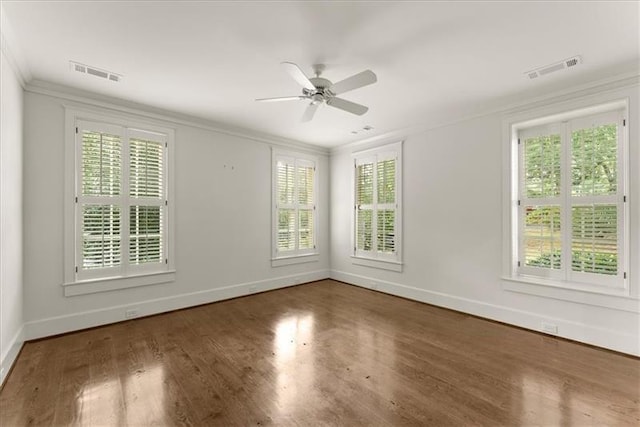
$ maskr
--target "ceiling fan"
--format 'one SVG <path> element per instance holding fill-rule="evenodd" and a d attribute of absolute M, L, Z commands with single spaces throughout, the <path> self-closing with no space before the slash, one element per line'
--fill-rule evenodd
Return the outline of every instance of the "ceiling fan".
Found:
<path fill-rule="evenodd" d="M 302 86 L 302 95 L 283 97 L 255 99 L 256 101 L 265 102 L 271 102 L 295 100 L 311 100 L 302 118 L 303 123 L 312 119 L 320 104 L 325 103 L 330 106 L 358 115 L 363 115 L 368 111 L 368 107 L 340 98 L 336 96 L 346 92 L 372 84 L 377 81 L 377 77 L 371 70 L 367 70 L 335 83 L 333 83 L 327 79 L 319 77 L 324 70 L 325 66 L 321 64 L 314 65 L 315 77 L 308 78 L 300 68 L 299 66 L 291 62 L 282 62 L 281 64 L 296 82 Z"/>

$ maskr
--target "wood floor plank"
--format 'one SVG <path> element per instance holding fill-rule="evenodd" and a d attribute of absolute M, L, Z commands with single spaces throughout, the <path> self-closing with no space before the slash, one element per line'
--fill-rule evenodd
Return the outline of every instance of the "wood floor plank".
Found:
<path fill-rule="evenodd" d="M 439 425 L 508 425 L 640 425 L 640 359 L 535 333 L 467 315 L 328 280 L 192 308 L 26 343 L 0 395 L 0 426 L 47 425 L 131 425 L 309 426 L 314 425 Z"/>

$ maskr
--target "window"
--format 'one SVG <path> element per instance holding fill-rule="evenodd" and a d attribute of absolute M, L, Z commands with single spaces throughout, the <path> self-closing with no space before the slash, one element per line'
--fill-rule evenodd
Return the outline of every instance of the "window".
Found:
<path fill-rule="evenodd" d="M 109 123 L 73 117 L 74 131 L 73 150 L 68 156 L 73 157 L 72 184 L 70 189 L 73 193 L 72 222 L 73 238 L 70 243 L 73 262 L 71 273 L 66 275 L 65 294 L 72 295 L 166 281 L 166 278 L 134 282 L 130 280 L 119 284 L 113 280 L 160 274 L 171 271 L 170 259 L 170 225 L 168 171 L 168 153 L 172 132 L 132 127 L 122 123 Z M 95 284 L 101 281 L 111 281 L 106 285 Z M 85 285 L 85 290 L 78 290 L 77 285 Z"/>
<path fill-rule="evenodd" d="M 625 192 L 627 167 L 625 154 L 626 126 L 624 109 L 580 116 L 529 127 L 524 126 L 517 129 L 518 168 L 517 173 L 517 202 L 514 206 L 517 223 L 517 248 L 514 261 L 517 274 L 542 278 L 573 287 L 581 285 L 620 289 L 626 287 L 627 255 L 626 199 Z"/>
<path fill-rule="evenodd" d="M 397 143 L 354 154 L 354 208 L 353 237 L 354 257 L 375 260 L 383 263 L 378 265 L 363 263 L 367 265 L 393 269 L 389 264 L 400 264 L 400 228 L 401 220 L 400 201 L 401 144 Z"/>
<path fill-rule="evenodd" d="M 273 254 L 274 266 L 290 263 L 311 261 L 318 260 L 312 255 L 317 255 L 317 222 L 316 201 L 317 197 L 316 158 L 297 153 L 273 150 Z"/>

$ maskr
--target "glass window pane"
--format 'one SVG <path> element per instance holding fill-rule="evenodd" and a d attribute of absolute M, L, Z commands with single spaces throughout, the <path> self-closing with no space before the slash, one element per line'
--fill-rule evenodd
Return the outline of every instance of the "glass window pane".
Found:
<path fill-rule="evenodd" d="M 129 258 L 131 264 L 136 265 L 151 263 L 159 263 L 164 261 L 162 243 L 162 208 L 159 206 L 141 206 L 135 205 L 130 207 L 130 217 L 129 215 L 130 227 Z"/>
<path fill-rule="evenodd" d="M 81 160 L 82 164 L 82 194 L 89 196 L 115 196 L 120 195 L 121 187 L 122 161 L 122 148 L 120 136 L 90 131 L 82 131 L 82 156 Z"/>
<path fill-rule="evenodd" d="M 293 204 L 294 200 L 294 181 L 295 177 L 293 164 L 289 164 L 280 160 L 277 163 L 277 175 L 276 179 L 277 183 L 277 199 L 279 204 Z"/>
<path fill-rule="evenodd" d="M 618 271 L 618 243 L 617 220 L 617 206 L 610 204 L 575 205 L 572 209 L 572 270 L 576 271 L 610 275 L 616 275 Z"/>
<path fill-rule="evenodd" d="M 618 140 L 616 123 L 577 130 L 572 132 L 572 163 L 571 168 L 572 196 L 611 195 L 615 195 L 617 191 L 617 152 Z"/>
<path fill-rule="evenodd" d="M 358 165 L 356 173 L 356 204 L 362 205 L 373 204 L 373 163 L 368 163 L 366 164 Z"/>
<path fill-rule="evenodd" d="M 378 251 L 386 253 L 395 253 L 395 210 L 379 210 L 377 216 L 377 239 Z"/>
<path fill-rule="evenodd" d="M 561 269 L 561 231 L 560 210 L 560 206 L 525 206 L 525 224 L 523 240 L 523 246 L 525 265 L 528 266 L 555 269 Z"/>
<path fill-rule="evenodd" d="M 560 135 L 548 135 L 539 137 L 529 138 L 524 140 L 524 181 L 525 193 L 527 198 L 553 197 L 560 195 L 561 179 L 561 146 Z"/>
<path fill-rule="evenodd" d="M 295 209 L 278 209 L 278 218 L 277 251 L 288 251 L 295 250 Z"/>
<path fill-rule="evenodd" d="M 133 138 L 130 141 L 130 180 L 129 184 L 130 188 L 130 196 L 137 197 L 163 198 L 164 177 L 163 170 L 164 143 Z"/>
<path fill-rule="evenodd" d="M 121 217 L 120 207 L 113 205 L 98 205 L 86 204 L 82 206 L 82 269 L 90 269 L 110 267 L 120 265 L 121 261 Z"/>
<path fill-rule="evenodd" d="M 315 212 L 312 210 L 299 210 L 299 249 L 312 249 L 314 246 L 313 213 Z"/>
<path fill-rule="evenodd" d="M 298 202 L 302 205 L 312 205 L 314 202 L 313 198 L 314 198 L 313 190 L 314 188 L 314 167 L 303 166 L 305 167 L 297 167 L 298 187 Z"/>
<path fill-rule="evenodd" d="M 394 159 L 382 161 L 377 163 L 377 182 L 378 198 L 377 202 L 381 204 L 386 203 L 395 203 L 396 167 L 395 169 L 396 162 Z"/>
<path fill-rule="evenodd" d="M 373 237 L 372 220 L 372 211 L 367 209 L 357 210 L 356 231 L 356 245 L 358 250 L 362 250 L 369 251 L 373 250 L 372 235 Z"/>

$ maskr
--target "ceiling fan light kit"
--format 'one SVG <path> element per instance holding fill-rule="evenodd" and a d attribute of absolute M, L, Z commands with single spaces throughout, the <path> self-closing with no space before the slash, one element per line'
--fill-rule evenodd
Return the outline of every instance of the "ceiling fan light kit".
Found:
<path fill-rule="evenodd" d="M 368 107 L 337 97 L 337 95 L 375 83 L 377 79 L 376 75 L 370 70 L 366 70 L 336 83 L 319 76 L 324 70 L 325 66 L 321 64 L 314 65 L 315 77 L 308 78 L 296 63 L 289 62 L 282 62 L 281 65 L 302 88 L 302 95 L 284 97 L 256 99 L 256 101 L 265 102 L 273 102 L 295 100 L 309 100 L 310 102 L 302 118 L 302 122 L 311 121 L 320 104 L 325 103 L 330 106 L 357 115 L 363 115 L 368 111 Z"/>

